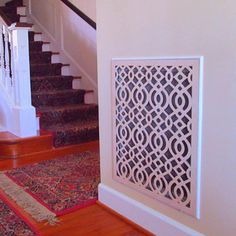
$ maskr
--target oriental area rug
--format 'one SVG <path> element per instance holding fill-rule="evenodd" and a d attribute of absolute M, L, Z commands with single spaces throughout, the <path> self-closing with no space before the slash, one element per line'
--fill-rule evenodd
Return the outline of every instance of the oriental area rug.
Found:
<path fill-rule="evenodd" d="M 10 236 L 8 235 L 15 236 L 32 236 L 41 235 L 34 228 L 27 219 L 26 219 L 9 203 L 7 199 L 0 195 L 0 235 L 3 236 Z"/>
<path fill-rule="evenodd" d="M 69 155 L 56 159 L 43 161 L 39 163 L 27 165 L 25 166 L 0 173 L 0 188 L 23 209 L 33 217 L 36 221 L 41 222 L 46 221 L 54 225 L 57 221 L 57 217 L 87 206 L 94 204 L 97 200 L 98 194 L 98 186 L 100 179 L 99 157 L 98 153 L 84 152 L 84 153 Z"/>

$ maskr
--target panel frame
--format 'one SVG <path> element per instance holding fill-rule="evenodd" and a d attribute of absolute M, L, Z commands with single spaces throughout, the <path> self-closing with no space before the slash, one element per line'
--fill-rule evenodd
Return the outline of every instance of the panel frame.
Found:
<path fill-rule="evenodd" d="M 144 194 L 187 214 L 200 219 L 201 177 L 201 166 L 202 144 L 202 123 L 203 101 L 203 68 L 204 58 L 201 56 L 197 56 L 195 57 L 169 57 L 147 58 L 113 58 L 112 61 L 112 130 L 112 163 L 113 167 L 112 176 L 114 180 L 131 188 L 143 194 Z M 128 180 L 124 180 L 117 176 L 116 171 L 116 107 L 115 66 L 129 65 L 140 66 L 151 66 L 156 65 L 165 66 L 169 65 L 174 66 L 189 66 L 190 64 L 193 65 L 193 78 L 192 87 L 194 88 L 192 91 L 192 136 L 191 175 L 191 207 L 180 208 L 176 203 L 165 197 L 155 197 L 150 193 L 136 187 Z"/>

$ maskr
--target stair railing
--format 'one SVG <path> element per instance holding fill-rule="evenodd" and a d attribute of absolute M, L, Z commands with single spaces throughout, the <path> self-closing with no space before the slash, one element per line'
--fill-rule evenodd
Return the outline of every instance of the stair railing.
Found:
<path fill-rule="evenodd" d="M 32 25 L 24 23 L 15 23 L 9 26 L 4 20 L 0 15 L 0 84 L 1 94 L 7 102 L 4 106 L 8 106 L 8 114 L 4 114 L 6 122 L 7 130 L 21 137 L 33 136 L 37 134 L 37 122 L 35 109 L 32 105 L 31 97 L 30 78 L 29 49 L 28 32 Z"/>
<path fill-rule="evenodd" d="M 12 35 L 10 31 L 6 25 L 2 24 L 0 24 L 0 78 L 1 82 L 10 98 L 12 103 L 14 101 L 13 82 L 13 77 L 14 77 L 13 73 L 12 52 L 13 52 L 12 47 Z"/>

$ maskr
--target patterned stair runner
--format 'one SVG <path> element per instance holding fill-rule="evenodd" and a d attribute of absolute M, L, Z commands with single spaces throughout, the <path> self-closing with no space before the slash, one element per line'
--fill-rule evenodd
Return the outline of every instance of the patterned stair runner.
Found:
<path fill-rule="evenodd" d="M 42 51 L 44 42 L 34 40 L 35 32 L 29 32 L 30 65 L 31 75 L 32 105 L 36 107 L 37 113 L 40 114 L 40 129 L 51 131 L 54 135 L 54 146 L 57 147 L 87 142 L 89 141 L 98 140 L 99 136 L 98 129 L 98 106 L 95 104 L 84 104 L 84 98 L 86 91 L 81 89 L 76 90 L 72 88 L 73 76 L 62 76 L 62 70 L 63 64 L 59 63 L 51 64 L 51 58 L 53 54 L 51 51 Z M 23 0 L 13 0 L 0 9 L 8 17 L 10 22 L 14 22 L 19 21 L 20 16 L 17 13 L 16 6 L 23 6 Z"/>

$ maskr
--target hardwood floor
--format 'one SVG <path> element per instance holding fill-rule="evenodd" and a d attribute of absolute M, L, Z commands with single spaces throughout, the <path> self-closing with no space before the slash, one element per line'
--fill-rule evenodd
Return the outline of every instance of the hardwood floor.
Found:
<path fill-rule="evenodd" d="M 50 227 L 41 225 L 40 227 L 40 231 L 43 235 L 47 236 L 51 235 L 60 236 L 68 235 L 72 236 L 83 235 L 107 235 L 112 236 L 127 235 L 148 235 L 135 228 L 116 216 L 102 208 L 102 207 L 96 204 L 87 208 L 82 209 L 72 214 L 64 215 L 66 216 L 61 217 L 61 223 L 57 226 Z"/>
<path fill-rule="evenodd" d="M 81 144 L 56 148 L 49 150 L 46 149 L 45 151 L 39 152 L 33 154 L 21 156 L 20 158 L 14 159 L 10 159 L 2 158 L 2 160 L 0 155 L 0 171 L 4 170 L 19 167 L 28 164 L 39 162 L 45 160 L 53 159 L 58 157 L 61 156 L 69 154 L 82 152 L 86 151 L 90 151 L 99 152 L 99 144 L 96 140 L 95 142 L 85 143 L 87 144 Z"/>
<path fill-rule="evenodd" d="M 19 210 L 21 210 L 22 214 L 29 219 L 32 224 L 38 229 L 42 236 L 85 236 L 89 235 L 93 236 L 97 235 L 106 236 L 133 236 L 152 235 L 143 229 L 128 221 L 111 211 L 99 204 L 96 204 L 86 208 L 84 208 L 70 214 L 65 215 L 59 218 L 61 222 L 54 226 L 52 226 L 42 223 L 38 223 L 31 218 L 27 213 L 23 212 L 16 204 L 12 202 L 13 205 Z M 46 151 L 32 155 L 25 156 L 19 159 L 0 159 L 0 171 L 17 167 L 32 163 L 38 162 L 44 160 L 56 158 L 63 155 L 77 152 L 83 152 L 88 150 L 93 151 L 99 151 L 99 146 L 98 142 L 92 142 L 87 144 L 81 145 L 75 145 L 72 147 L 67 147 L 55 149 L 53 151 L 49 152 Z M 5 195 L 3 194 L 0 189 L 1 194 Z"/>

